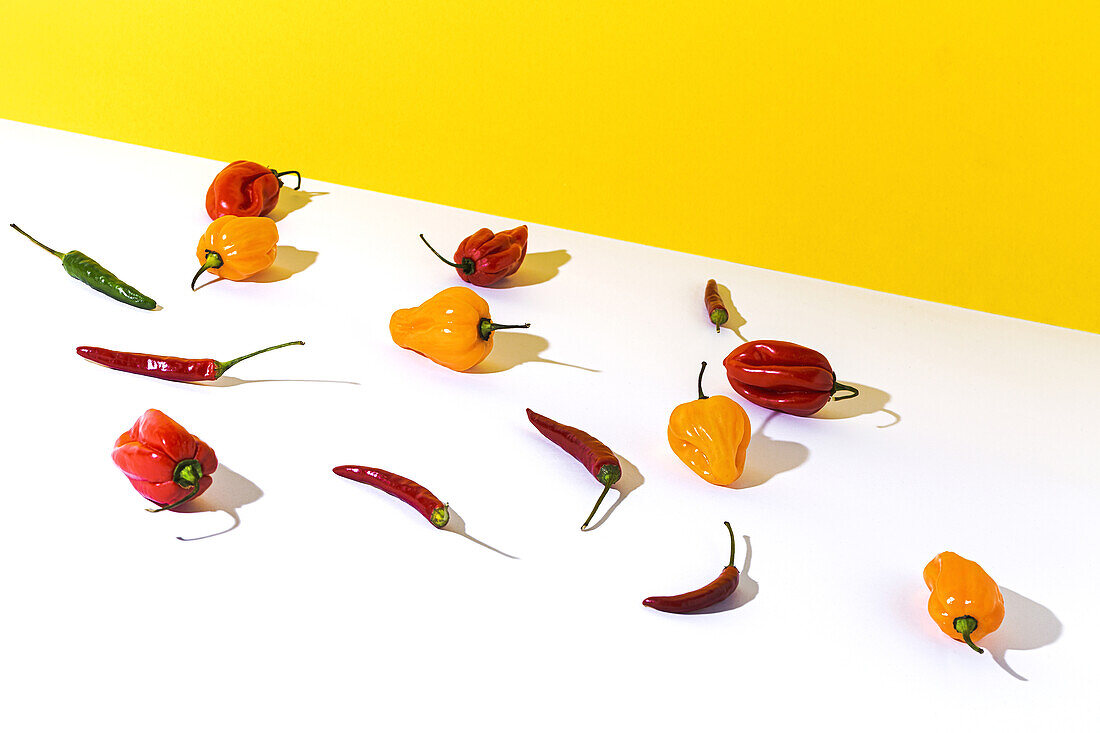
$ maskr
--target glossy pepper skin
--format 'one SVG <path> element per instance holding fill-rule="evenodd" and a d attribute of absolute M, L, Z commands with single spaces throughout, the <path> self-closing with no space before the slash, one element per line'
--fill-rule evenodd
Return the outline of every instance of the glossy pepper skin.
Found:
<path fill-rule="evenodd" d="M 494 234 L 490 229 L 483 228 L 462 240 L 456 251 L 453 263 L 440 256 L 421 233 L 420 237 L 424 242 L 439 259 L 455 268 L 460 278 L 469 283 L 479 286 L 489 286 L 517 272 L 522 264 L 527 250 L 528 230 L 525 224 L 519 227 Z"/>
<path fill-rule="evenodd" d="M 699 376 L 699 399 L 679 405 L 671 413 L 667 433 L 670 446 L 677 457 L 703 479 L 715 485 L 725 486 L 737 480 L 744 471 L 746 454 L 751 435 L 751 425 L 745 410 L 731 399 L 723 395 L 707 397 L 702 392 L 702 375 L 707 365 L 703 361 Z"/>
<path fill-rule="evenodd" d="M 643 600 L 643 605 L 668 613 L 688 613 L 710 607 L 727 599 L 735 592 L 739 582 L 739 570 L 734 566 L 735 540 L 731 525 L 725 522 L 731 541 L 730 563 L 724 567 L 716 579 L 700 589 L 673 596 L 652 596 Z"/>
<path fill-rule="evenodd" d="M 336 475 L 377 488 L 413 507 L 434 526 L 441 529 L 445 527 L 449 520 L 449 507 L 438 499 L 430 490 L 407 478 L 381 469 L 355 465 L 342 465 L 332 469 Z"/>
<path fill-rule="evenodd" d="M 468 287 L 456 286 L 442 291 L 418 306 L 394 311 L 389 326 L 392 339 L 397 345 L 420 354 L 441 365 L 456 371 L 465 371 L 474 367 L 486 358 L 493 349 L 493 331 L 503 329 L 528 328 L 531 324 L 504 326 L 492 323 L 487 302 Z"/>
<path fill-rule="evenodd" d="M 239 160 L 226 166 L 216 175 L 208 189 L 206 197 L 206 211 L 212 220 L 227 215 L 243 217 L 266 216 L 276 207 L 283 184 L 279 176 L 293 174 L 299 176 L 295 190 L 300 187 L 301 179 L 297 171 L 280 172 L 251 161 Z"/>
<path fill-rule="evenodd" d="M 958 641 L 965 643 L 980 654 L 985 651 L 975 643 L 1001 626 L 1005 613 L 1003 597 L 997 584 L 979 565 L 952 552 L 942 552 L 930 561 L 923 571 L 924 580 L 931 593 L 928 603 L 928 613 L 945 634 Z"/>
<path fill-rule="evenodd" d="M 723 362 L 731 386 L 745 398 L 757 405 L 796 416 L 810 416 L 818 411 L 833 398 L 834 393 L 844 390 L 852 393 L 835 399 L 840 400 L 855 397 L 859 393 L 855 388 L 839 383 L 827 359 L 817 351 L 789 342 L 765 340 L 744 343 L 732 351 Z"/>
<path fill-rule="evenodd" d="M 276 259 L 279 236 L 274 220 L 262 217 L 241 217 L 226 215 L 213 221 L 199 241 L 196 253 L 202 266 L 196 274 L 192 282 L 192 290 L 199 276 L 208 269 L 219 277 L 235 281 L 245 280 L 271 266 Z"/>
<path fill-rule="evenodd" d="M 116 440 L 112 458 L 140 494 L 160 506 L 151 512 L 173 509 L 202 494 L 212 483 L 211 475 L 218 466 L 217 458 L 211 448 L 159 410 L 149 409 L 139 418 L 131 429 L 124 433 Z"/>
<path fill-rule="evenodd" d="M 186 382 L 211 381 L 217 380 L 230 368 L 239 362 L 265 352 L 293 345 L 305 345 L 301 340 L 270 347 L 224 362 L 211 359 L 187 359 L 134 352 L 120 352 L 99 347 L 81 346 L 76 349 L 77 354 L 89 360 L 112 369 L 171 381 Z"/>

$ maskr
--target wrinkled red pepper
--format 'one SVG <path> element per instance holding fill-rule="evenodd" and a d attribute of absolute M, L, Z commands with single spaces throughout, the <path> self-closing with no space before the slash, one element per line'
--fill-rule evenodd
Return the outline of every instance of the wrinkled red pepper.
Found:
<path fill-rule="evenodd" d="M 852 393 L 835 399 L 840 400 L 858 396 L 858 389 L 837 382 L 828 360 L 817 351 L 796 344 L 780 341 L 760 340 L 745 343 L 733 350 L 723 361 L 731 386 L 742 396 L 757 405 L 797 416 L 808 416 L 817 412 L 832 399 L 837 391 L 847 391 Z"/>
<path fill-rule="evenodd" d="M 211 475 L 218 466 L 217 458 L 211 448 L 159 410 L 149 409 L 141 416 L 130 430 L 122 434 L 115 443 L 112 458 L 141 495 L 160 506 L 146 511 L 156 512 L 175 508 L 201 495 L 212 483 Z"/>
<path fill-rule="evenodd" d="M 453 262 L 447 260 L 434 249 L 422 234 L 420 236 L 423 241 L 440 260 L 456 269 L 460 278 L 469 283 L 479 286 L 491 285 L 517 272 L 524 260 L 527 248 L 528 232 L 526 224 L 511 230 L 506 230 L 495 234 L 489 229 L 483 228 L 461 241 L 455 253 Z"/>
<path fill-rule="evenodd" d="M 227 215 L 243 217 L 265 216 L 275 209 L 278 201 L 283 184 L 279 176 L 293 174 L 298 177 L 296 191 L 301 186 L 301 177 L 297 171 L 280 172 L 254 162 L 240 160 L 229 164 L 216 175 L 208 190 L 206 197 L 206 210 L 212 220 Z"/>

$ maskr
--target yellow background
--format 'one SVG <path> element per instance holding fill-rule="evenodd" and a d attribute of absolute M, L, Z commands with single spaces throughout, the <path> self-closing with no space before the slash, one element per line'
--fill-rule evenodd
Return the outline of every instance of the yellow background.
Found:
<path fill-rule="evenodd" d="M 1076 328 L 1099 331 L 1097 179 L 1100 172 L 1099 3 L 1092 1 L 851 2 L 716 1 L 677 2 L 344 2 L 301 0 L 257 3 L 129 1 L 66 2 L 1 0 L 0 117 L 225 160 L 250 158 L 316 178 L 805 275 Z"/>

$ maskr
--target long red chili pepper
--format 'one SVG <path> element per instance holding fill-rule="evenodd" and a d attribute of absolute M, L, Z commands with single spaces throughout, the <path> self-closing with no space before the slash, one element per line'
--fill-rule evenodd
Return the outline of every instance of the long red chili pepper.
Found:
<path fill-rule="evenodd" d="M 120 352 L 98 347 L 84 346 L 77 347 L 76 353 L 91 361 L 113 369 L 172 381 L 189 382 L 217 380 L 224 372 L 239 362 L 265 352 L 291 345 L 304 345 L 304 341 L 294 341 L 266 348 L 228 361 L 222 362 L 211 359 L 188 359 L 131 352 Z"/>
<path fill-rule="evenodd" d="M 652 596 L 643 600 L 643 605 L 665 612 L 674 613 L 687 613 L 712 606 L 730 597 L 736 590 L 739 580 L 739 571 L 734 565 L 734 556 L 735 544 L 733 531 L 729 521 L 724 523 L 730 533 L 731 545 L 730 561 L 715 580 L 700 589 L 673 596 Z"/>
<path fill-rule="evenodd" d="M 715 280 L 711 279 L 706 284 L 704 296 L 705 305 L 710 319 L 716 326 L 716 331 L 720 333 L 721 325 L 728 321 L 728 312 L 718 290 L 717 284 Z"/>
<path fill-rule="evenodd" d="M 582 530 L 586 528 L 613 484 L 621 478 L 622 473 L 620 464 L 614 453 L 603 443 L 581 430 L 558 423 L 527 408 L 527 415 L 531 423 L 546 437 L 584 465 L 589 471 L 604 487 L 603 491 L 585 522 L 581 526 Z"/>
<path fill-rule="evenodd" d="M 343 465 L 332 469 L 335 474 L 379 489 L 401 500 L 416 509 L 433 525 L 438 528 L 443 528 L 449 522 L 449 513 L 448 506 L 439 500 L 431 491 L 411 480 L 385 470 L 355 465 Z"/>

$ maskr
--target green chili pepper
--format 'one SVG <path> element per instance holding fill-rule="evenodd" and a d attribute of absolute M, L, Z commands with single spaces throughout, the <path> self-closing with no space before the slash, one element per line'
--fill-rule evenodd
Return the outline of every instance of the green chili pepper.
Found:
<path fill-rule="evenodd" d="M 76 250 L 63 254 L 43 244 L 12 222 L 11 227 L 47 251 L 61 259 L 64 270 L 73 277 L 116 300 L 141 309 L 151 310 L 157 307 L 155 301 L 124 282 L 90 257 Z"/>

